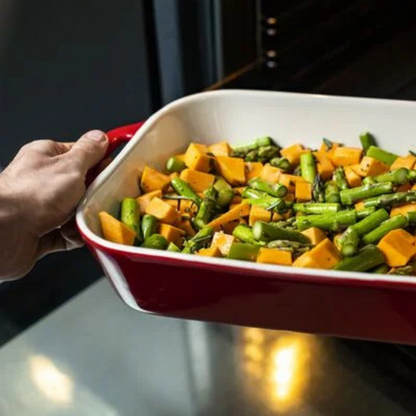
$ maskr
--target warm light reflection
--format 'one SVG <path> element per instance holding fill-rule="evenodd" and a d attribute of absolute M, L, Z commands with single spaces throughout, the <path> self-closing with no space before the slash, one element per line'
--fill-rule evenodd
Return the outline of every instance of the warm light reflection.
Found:
<path fill-rule="evenodd" d="M 295 334 L 277 331 L 269 331 L 246 327 L 243 331 L 242 343 L 243 365 L 247 383 L 256 383 L 249 386 L 254 395 L 260 395 L 260 399 L 275 411 L 283 412 L 297 405 L 301 402 L 310 379 L 311 363 L 310 356 L 315 353 L 318 346 L 317 338 L 309 335 Z"/>
<path fill-rule="evenodd" d="M 64 374 L 47 358 L 43 356 L 33 356 L 30 361 L 30 368 L 32 380 L 41 393 L 45 395 L 49 400 L 65 404 L 72 402 L 73 392 L 73 381 L 68 376 Z"/>

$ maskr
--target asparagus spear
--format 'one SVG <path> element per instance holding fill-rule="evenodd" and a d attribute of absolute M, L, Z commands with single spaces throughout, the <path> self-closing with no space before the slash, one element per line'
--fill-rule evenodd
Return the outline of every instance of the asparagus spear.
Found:
<path fill-rule="evenodd" d="M 268 242 L 274 240 L 283 240 L 296 241 L 302 243 L 310 243 L 310 239 L 306 236 L 298 231 L 290 230 L 280 227 L 271 225 L 273 224 L 260 221 L 254 223 L 252 231 L 253 235 L 256 240 Z"/>
<path fill-rule="evenodd" d="M 184 253 L 191 254 L 197 251 L 203 247 L 212 237 L 214 231 L 213 228 L 209 227 L 204 227 L 206 228 L 201 229 L 197 234 L 185 243 L 185 246 L 181 253 Z"/>
<path fill-rule="evenodd" d="M 360 237 L 357 231 L 349 227 L 343 235 L 339 238 L 338 243 L 340 245 L 342 254 L 344 257 L 348 257 L 352 256 L 356 254 L 358 250 L 358 246 L 360 241 Z"/>
<path fill-rule="evenodd" d="M 241 241 L 245 243 L 253 244 L 258 245 L 264 245 L 264 243 L 262 242 L 257 241 L 254 237 L 253 232 L 251 227 L 241 224 L 236 227 L 235 227 L 233 231 L 233 235 Z"/>
<path fill-rule="evenodd" d="M 258 156 L 259 160 L 262 160 L 267 161 L 274 158 L 279 156 L 280 150 L 277 146 L 263 146 L 258 149 Z"/>
<path fill-rule="evenodd" d="M 272 240 L 274 241 L 270 241 L 267 245 L 268 248 L 272 248 L 282 250 L 287 250 L 292 252 L 296 255 L 300 255 L 308 251 L 310 251 L 313 246 L 312 244 L 306 244 L 294 241 L 284 240 Z"/>
<path fill-rule="evenodd" d="M 395 268 L 391 269 L 389 273 L 387 273 L 393 275 L 412 276 L 416 276 L 416 264 L 413 260 L 412 262 L 405 266 Z"/>
<path fill-rule="evenodd" d="M 365 185 L 358 187 L 350 189 L 345 189 L 340 192 L 341 201 L 343 205 L 352 205 L 356 202 L 363 199 L 377 196 L 393 192 L 393 185 L 391 182 L 382 183 Z"/>
<path fill-rule="evenodd" d="M 309 182 L 312 183 L 314 182 L 317 172 L 316 167 L 316 163 L 313 154 L 310 152 L 306 152 L 308 153 L 303 153 L 300 158 L 301 173 L 303 178 Z"/>
<path fill-rule="evenodd" d="M 326 151 L 330 151 L 332 149 L 333 145 L 333 143 L 329 140 L 325 138 L 322 139 L 322 140 L 324 143 L 326 147 Z"/>
<path fill-rule="evenodd" d="M 388 219 L 372 231 L 363 237 L 363 244 L 372 244 L 376 243 L 386 235 L 386 234 L 395 229 L 402 228 L 406 228 L 409 224 L 409 223 L 406 217 L 402 215 L 398 215 Z"/>
<path fill-rule="evenodd" d="M 318 173 L 315 177 L 312 187 L 314 201 L 322 203 L 325 202 L 325 197 L 324 184 L 320 175 Z"/>
<path fill-rule="evenodd" d="M 275 197 L 284 197 L 287 193 L 287 187 L 282 184 L 269 184 L 269 183 L 258 178 L 253 178 L 248 182 L 248 186 L 253 189 L 263 192 Z"/>
<path fill-rule="evenodd" d="M 175 157 L 170 157 L 172 158 L 169 158 L 166 165 L 167 171 L 171 173 L 176 172 L 180 172 L 186 168 L 186 166 L 184 162 Z"/>
<path fill-rule="evenodd" d="M 276 158 L 278 157 L 271 159 L 270 162 L 271 166 L 276 167 L 281 169 L 285 172 L 289 172 L 292 168 L 292 167 L 288 159 L 284 158 Z"/>
<path fill-rule="evenodd" d="M 338 231 L 346 228 L 350 225 L 355 224 L 357 219 L 355 210 L 345 210 L 332 214 L 313 215 L 305 216 L 301 216 L 296 218 L 296 224 L 299 230 L 302 231 L 308 228 L 315 227 L 320 228 L 324 230 L 329 230 Z"/>
<path fill-rule="evenodd" d="M 142 240 L 142 235 L 140 227 L 140 213 L 138 207 L 137 201 L 133 198 L 123 198 L 121 205 L 121 220 L 125 225 L 131 229 L 136 232 L 136 239 L 138 244 L 141 244 Z"/>
<path fill-rule="evenodd" d="M 360 139 L 365 155 L 371 146 L 375 146 L 376 144 L 374 137 L 374 136 L 367 132 L 360 135 Z"/>
<path fill-rule="evenodd" d="M 248 198 L 248 203 L 251 205 L 257 205 L 263 208 L 268 210 L 272 210 L 277 212 L 285 210 L 287 208 L 284 200 L 280 198 L 272 197 L 264 192 L 259 191 L 246 187 L 242 193 L 243 198 Z"/>
<path fill-rule="evenodd" d="M 372 245 L 368 245 L 359 251 L 357 255 L 343 259 L 335 268 L 335 270 L 353 271 L 360 272 L 365 272 L 386 262 L 383 254 L 376 246 Z"/>
<path fill-rule="evenodd" d="M 384 182 L 390 182 L 394 184 L 395 185 L 401 185 L 406 183 L 409 182 L 409 170 L 406 168 L 400 168 L 393 171 L 391 171 L 372 177 L 374 181 L 379 183 Z"/>
<path fill-rule="evenodd" d="M 371 273 L 378 274 L 386 274 L 389 270 L 390 269 L 388 265 L 386 264 L 382 264 L 370 270 Z"/>
<path fill-rule="evenodd" d="M 325 197 L 325 202 L 332 203 L 339 203 L 340 201 L 339 189 L 335 181 L 330 181 L 326 182 L 324 187 Z"/>
<path fill-rule="evenodd" d="M 364 185 L 373 184 L 377 183 L 377 182 L 374 177 L 370 176 L 368 176 L 363 178 L 362 183 Z"/>
<path fill-rule="evenodd" d="M 409 170 L 408 175 L 409 181 L 414 182 L 416 181 L 416 170 L 412 169 L 413 170 Z"/>
<path fill-rule="evenodd" d="M 339 203 L 317 203 L 311 202 L 309 203 L 295 203 L 293 206 L 293 210 L 296 212 L 300 212 L 308 214 L 325 214 L 334 213 L 340 211 L 342 207 Z"/>
<path fill-rule="evenodd" d="M 167 248 L 167 251 L 176 252 L 181 252 L 180 248 L 176 246 L 173 242 L 170 242 Z"/>
<path fill-rule="evenodd" d="M 409 223 L 410 224 L 415 225 L 416 223 L 416 211 L 411 211 L 407 212 L 406 216 Z"/>
<path fill-rule="evenodd" d="M 357 210 L 357 220 L 361 220 L 368 216 L 376 211 L 376 208 L 374 207 L 371 207 L 360 210 Z"/>
<path fill-rule="evenodd" d="M 232 243 L 228 256 L 229 259 L 241 260 L 246 261 L 256 261 L 257 256 L 260 249 L 260 245 L 249 244 L 243 243 Z"/>
<path fill-rule="evenodd" d="M 215 188 L 211 185 L 206 191 L 202 202 L 199 208 L 196 216 L 194 222 L 196 226 L 200 229 L 204 228 L 209 221 L 215 213 L 216 204 L 216 200 L 218 193 Z"/>
<path fill-rule="evenodd" d="M 375 159 L 389 166 L 391 166 L 398 157 L 397 155 L 393 154 L 382 149 L 376 146 L 372 145 L 367 151 L 366 155 Z"/>
<path fill-rule="evenodd" d="M 335 182 L 340 190 L 344 190 L 349 188 L 349 187 L 345 174 L 344 169 L 341 167 L 339 167 L 335 169 L 334 174 L 334 178 Z"/>
<path fill-rule="evenodd" d="M 141 225 L 143 240 L 147 240 L 152 235 L 156 232 L 157 224 L 157 220 L 154 216 L 147 214 L 145 214 L 142 219 L 141 224 Z"/>
<path fill-rule="evenodd" d="M 217 204 L 221 207 L 225 207 L 229 205 L 234 196 L 234 192 L 232 188 L 222 177 L 218 177 L 215 182 L 214 185 L 215 190 L 218 192 L 217 200 Z"/>
<path fill-rule="evenodd" d="M 243 156 L 246 162 L 254 162 L 259 161 L 258 152 L 258 150 L 256 149 L 254 150 L 252 150 L 245 154 L 245 156 Z M 233 157 L 233 154 L 232 155 Z"/>
<path fill-rule="evenodd" d="M 399 192 L 392 194 L 387 195 L 383 195 L 376 197 L 365 199 L 363 202 L 365 208 L 376 207 L 376 208 L 381 207 L 387 207 L 406 202 L 416 202 L 416 191 L 410 191 L 408 192 Z"/>
<path fill-rule="evenodd" d="M 190 199 L 195 202 L 195 203 L 198 207 L 202 204 L 202 199 L 196 194 L 188 184 L 180 178 L 176 177 L 171 180 L 171 184 L 174 189 L 178 194 L 186 197 Z"/>
<path fill-rule="evenodd" d="M 246 153 L 250 151 L 250 150 L 254 150 L 259 148 L 263 146 L 268 146 L 272 145 L 272 140 L 268 137 L 261 137 L 263 138 L 259 138 L 252 142 L 243 145 L 237 146 L 233 148 L 233 152 L 242 152 Z"/>
<path fill-rule="evenodd" d="M 148 248 L 150 248 L 160 250 L 166 250 L 168 246 L 168 243 L 165 237 L 159 234 L 152 234 L 149 238 L 145 239 L 145 240 L 141 247 Z"/>

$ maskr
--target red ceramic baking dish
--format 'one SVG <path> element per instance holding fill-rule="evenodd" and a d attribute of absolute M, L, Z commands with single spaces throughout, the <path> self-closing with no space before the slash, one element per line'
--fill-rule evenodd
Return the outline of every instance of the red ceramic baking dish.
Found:
<path fill-rule="evenodd" d="M 388 150 L 404 154 L 416 146 L 416 103 L 387 100 L 379 100 L 270 92 L 230 90 L 197 94 L 171 103 L 148 119 L 142 126 L 138 124 L 117 129 L 109 133 L 111 140 L 116 143 L 131 139 L 117 157 L 92 183 L 77 211 L 77 224 L 86 243 L 100 264 L 116 291 L 127 304 L 138 311 L 172 317 L 367 339 L 416 344 L 416 278 L 384 275 L 293 268 L 173 253 L 114 244 L 103 239 L 97 213 L 102 210 L 115 214 L 123 197 L 139 195 L 138 179 L 145 163 L 162 170 L 169 156 L 182 152 L 191 141 L 209 144 L 223 140 L 229 141 L 232 146 L 268 134 L 282 147 L 295 142 L 304 143 L 313 148 L 319 146 L 323 136 L 353 146 L 359 146 L 359 133 L 369 131 L 375 135 L 380 146 Z"/>

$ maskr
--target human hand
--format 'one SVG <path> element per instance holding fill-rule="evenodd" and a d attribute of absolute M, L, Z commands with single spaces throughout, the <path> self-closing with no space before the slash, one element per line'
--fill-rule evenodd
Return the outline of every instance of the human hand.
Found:
<path fill-rule="evenodd" d="M 74 143 L 63 143 L 46 140 L 35 141 L 24 146 L 11 163 L 0 175 L 0 280 L 12 280 L 27 274 L 38 259 L 51 252 L 68 250 L 81 246 L 82 242 L 75 226 L 72 216 L 85 191 L 85 180 L 88 170 L 95 166 L 104 157 L 108 144 L 108 139 L 103 132 L 96 130 L 87 133 Z"/>

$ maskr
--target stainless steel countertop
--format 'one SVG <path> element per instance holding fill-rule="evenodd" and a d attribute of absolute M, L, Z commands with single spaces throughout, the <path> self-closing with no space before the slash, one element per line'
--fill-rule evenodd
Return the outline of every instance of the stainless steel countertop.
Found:
<path fill-rule="evenodd" d="M 157 317 L 136 312 L 128 308 L 114 293 L 106 280 L 101 280 L 20 335 L 0 349 L 0 416 L 48 416 L 57 415 L 90 416 L 142 416 L 259 415 L 334 416 L 353 415 L 402 416 L 415 414 L 416 400 L 396 386 L 396 382 L 374 366 L 359 358 L 350 350 L 339 347 L 335 340 L 315 336 L 185 321 Z"/>

